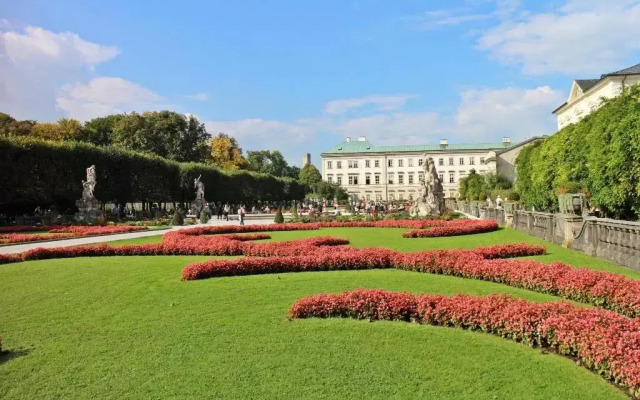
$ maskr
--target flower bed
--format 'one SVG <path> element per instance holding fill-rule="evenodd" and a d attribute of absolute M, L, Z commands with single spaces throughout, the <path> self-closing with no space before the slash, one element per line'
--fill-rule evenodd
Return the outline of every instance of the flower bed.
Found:
<path fill-rule="evenodd" d="M 498 230 L 498 224 L 496 221 L 478 220 L 468 220 L 465 224 L 461 224 L 452 226 L 437 226 L 424 230 L 415 230 L 403 233 L 403 237 L 408 238 L 435 237 L 453 236 L 482 233 Z"/>
<path fill-rule="evenodd" d="M 4 227 L 0 227 L 0 234 L 7 233 L 14 233 L 29 232 L 46 231 L 50 229 L 51 228 L 40 226 L 8 226 Z"/>
<path fill-rule="evenodd" d="M 148 229 L 147 227 L 135 226 L 67 226 L 63 227 L 52 228 L 40 227 L 12 227 L 12 233 L 0 233 L 0 242 L 5 243 L 21 243 L 39 241 L 44 241 L 65 238 L 82 237 L 87 236 L 134 232 Z M 27 231 L 47 231 L 55 235 L 26 234 L 16 233 Z"/>
<path fill-rule="evenodd" d="M 452 297 L 403 293 L 361 289 L 337 294 L 321 294 L 301 299 L 295 302 L 289 311 L 292 318 L 328 317 L 344 317 L 360 319 L 414 321 L 418 323 L 460 328 L 488 333 L 578 359 L 582 365 L 616 384 L 628 387 L 636 399 L 640 394 L 640 321 L 624 317 L 610 311 L 582 308 L 566 303 L 535 303 L 500 295 L 481 297 L 458 295 Z"/>

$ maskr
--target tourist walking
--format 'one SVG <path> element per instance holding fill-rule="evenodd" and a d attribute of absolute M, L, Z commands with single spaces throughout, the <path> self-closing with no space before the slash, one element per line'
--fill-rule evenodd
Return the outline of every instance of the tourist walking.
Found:
<path fill-rule="evenodd" d="M 244 225 L 245 211 L 244 205 L 240 205 L 239 209 L 238 210 L 238 214 L 240 223 L 238 224 L 243 225 Z"/>
<path fill-rule="evenodd" d="M 224 218 L 226 221 L 230 221 L 229 220 L 230 207 L 228 203 L 226 204 L 225 205 L 223 211 Z"/>

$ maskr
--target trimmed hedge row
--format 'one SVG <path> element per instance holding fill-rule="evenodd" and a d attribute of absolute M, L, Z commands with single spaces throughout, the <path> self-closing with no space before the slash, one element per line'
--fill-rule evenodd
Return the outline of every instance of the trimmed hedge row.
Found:
<path fill-rule="evenodd" d="M 86 168 L 95 164 L 97 173 L 96 199 L 120 203 L 145 201 L 160 202 L 187 202 L 194 198 L 194 179 L 200 176 L 206 188 L 206 200 L 211 201 L 235 202 L 303 200 L 307 189 L 305 185 L 295 180 L 246 171 L 232 172 L 222 171 L 204 164 L 192 163 L 180 163 L 154 156 L 112 147 L 100 147 L 84 143 L 68 142 L 50 142 L 31 139 L 13 139 L 0 138 L 0 181 L 2 185 L 0 192 L 0 205 L 56 205 L 71 207 L 82 194 L 81 180 L 86 179 Z"/>
<path fill-rule="evenodd" d="M 340 317 L 370 320 L 411 321 L 424 324 L 458 328 L 488 333 L 578 359 L 582 365 L 614 383 L 629 388 L 632 396 L 637 399 L 640 395 L 640 320 L 629 319 L 609 311 L 579 307 L 564 302 L 536 303 L 501 295 L 478 297 L 461 294 L 451 297 L 425 294 L 416 296 L 410 293 L 360 289 L 339 294 L 321 294 L 301 299 L 295 302 L 290 309 L 290 317 L 295 318 L 318 318 Z"/>

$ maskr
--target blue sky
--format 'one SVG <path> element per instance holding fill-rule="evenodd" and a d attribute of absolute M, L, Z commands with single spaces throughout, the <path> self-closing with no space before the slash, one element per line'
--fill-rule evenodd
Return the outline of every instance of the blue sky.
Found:
<path fill-rule="evenodd" d="M 165 1 L 0 1 L 0 109 L 22 119 L 54 120 L 66 116 L 86 120 L 104 114 L 166 108 L 199 116 L 212 134 L 222 131 L 235 135 L 244 149 L 280 149 L 292 163 L 299 164 L 303 153 L 309 151 L 318 163 L 320 153 L 347 137 L 367 136 L 374 144 L 435 143 L 443 136 L 454 142 L 500 141 L 503 135 L 517 140 L 536 135 L 554 133 L 555 121 L 550 112 L 564 101 L 573 78 L 590 78 L 640 62 L 640 0 L 597 1 L 593 0 L 529 1 L 510 0 L 404 1 Z"/>

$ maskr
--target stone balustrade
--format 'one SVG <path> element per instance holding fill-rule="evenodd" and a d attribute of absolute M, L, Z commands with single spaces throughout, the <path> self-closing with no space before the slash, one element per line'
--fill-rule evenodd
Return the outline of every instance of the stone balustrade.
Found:
<path fill-rule="evenodd" d="M 510 227 L 528 234 L 565 247 L 581 251 L 587 254 L 603 258 L 618 264 L 640 270 L 640 222 L 636 222 L 563 214 L 546 213 L 520 210 L 517 209 L 518 205 L 514 203 L 505 203 L 502 208 L 489 208 L 482 202 L 471 202 L 450 200 L 446 203 L 448 208 L 479 218 L 495 220 L 502 226 Z"/>

